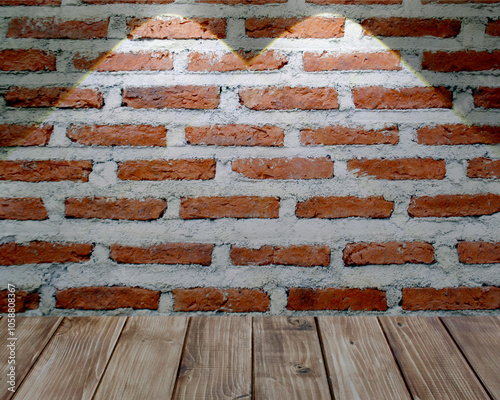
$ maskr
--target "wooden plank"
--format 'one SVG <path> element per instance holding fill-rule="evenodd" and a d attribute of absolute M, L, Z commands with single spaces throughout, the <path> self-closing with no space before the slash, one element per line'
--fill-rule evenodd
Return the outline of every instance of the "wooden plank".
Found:
<path fill-rule="evenodd" d="M 171 399 L 182 352 L 188 321 L 187 317 L 151 317 L 129 317 L 127 322 L 93 400 L 110 400 L 115 399 L 140 400 Z"/>
<path fill-rule="evenodd" d="M 319 400 L 331 398 L 326 372 L 315 322 L 312 317 L 261 317 L 254 319 L 254 376 L 255 400 L 281 399 L 291 400 L 296 399 L 312 399 Z"/>
<path fill-rule="evenodd" d="M 94 393 L 125 322 L 126 317 L 67 317 L 63 321 L 40 357 L 14 397 L 15 400 L 25 399 L 78 400 L 90 400 Z"/>
<path fill-rule="evenodd" d="M 251 317 L 192 317 L 189 328 L 180 371 L 175 392 L 175 400 L 186 399 L 190 400 L 201 399 L 205 400 L 214 399 L 250 399 L 252 388 L 251 334 L 252 330 Z"/>
<path fill-rule="evenodd" d="M 380 320 L 413 397 L 417 399 L 456 400 L 469 400 L 490 399 L 485 390 L 438 318 L 432 317 L 382 317 Z"/>
<path fill-rule="evenodd" d="M 11 366 L 15 366 L 15 390 L 19 387 L 32 366 L 39 356 L 63 319 L 62 317 L 15 317 L 15 329 L 12 336 L 9 335 L 8 325 L 10 318 L 5 317 L 0 322 L 0 331 L 5 337 L 1 340 L 5 342 L 0 347 L 0 389 L 0 400 L 9 400 L 14 394 L 12 391 L 8 390 L 7 375 Z M 11 348 L 14 353 L 9 360 Z M 14 343 L 15 347 L 6 347 L 12 343 Z M 10 341 L 8 338 L 14 338 Z"/>
<path fill-rule="evenodd" d="M 450 333 L 492 397 L 494 400 L 500 400 L 500 318 L 492 316 L 490 317 L 449 317 L 441 318 Z"/>
<path fill-rule="evenodd" d="M 376 317 L 318 317 L 319 330 L 332 387 L 335 398 L 346 400 L 362 399 L 411 400 L 410 396 L 379 323 Z"/>

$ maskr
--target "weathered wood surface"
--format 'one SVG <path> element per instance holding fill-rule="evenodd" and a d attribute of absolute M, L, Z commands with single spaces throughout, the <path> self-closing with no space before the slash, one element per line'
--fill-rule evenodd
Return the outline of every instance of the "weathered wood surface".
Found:
<path fill-rule="evenodd" d="M 293 400 L 306 399 L 315 399 L 319 400 L 331 398 L 325 368 L 314 318 L 310 317 L 276 317 L 272 318 L 254 318 L 254 383 L 256 400 L 281 399 Z"/>
<path fill-rule="evenodd" d="M 376 317 L 362 317 L 358 318 L 344 317 L 322 317 L 318 319 L 320 332 L 329 374 L 335 398 L 346 400 L 369 399 L 402 400 L 412 400 Z"/>
<path fill-rule="evenodd" d="M 442 319 L 446 327 L 477 374 L 492 397 L 496 400 L 500 400 L 500 317 L 447 317 Z"/>

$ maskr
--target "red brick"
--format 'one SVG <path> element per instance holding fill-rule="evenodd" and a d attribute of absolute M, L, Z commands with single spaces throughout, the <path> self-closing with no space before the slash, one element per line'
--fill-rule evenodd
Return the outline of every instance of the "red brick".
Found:
<path fill-rule="evenodd" d="M 125 4 L 123 3 L 132 4 L 168 4 L 173 2 L 176 0 L 83 0 L 81 1 L 85 4 Z"/>
<path fill-rule="evenodd" d="M 0 0 L 0 6 L 20 6 L 24 5 L 29 6 L 60 6 L 61 4 L 61 0 Z"/>
<path fill-rule="evenodd" d="M 243 175 L 248 178 L 253 179 L 328 179 L 333 177 L 334 173 L 334 163 L 329 157 L 315 158 L 297 158 L 277 158 L 269 159 L 259 158 L 239 159 L 232 162 L 232 170 Z"/>
<path fill-rule="evenodd" d="M 115 199 L 103 197 L 89 197 L 80 199 L 74 198 L 68 198 L 65 202 L 65 216 L 71 218 L 92 218 L 122 220 L 136 220 L 145 221 L 158 219 L 162 216 L 167 207 L 167 202 L 161 199 L 147 198 L 142 200 L 134 199 Z"/>
<path fill-rule="evenodd" d="M 462 241 L 458 243 L 457 248 L 460 262 L 468 264 L 481 264 L 500 263 L 500 242 L 484 242 L 480 241 L 476 242 L 468 242 Z"/>
<path fill-rule="evenodd" d="M 455 217 L 472 216 L 489 215 L 500 212 L 500 195 L 494 194 L 476 194 L 472 195 L 438 195 L 433 197 L 429 196 L 417 197 L 412 197 L 410 205 L 408 209 L 408 213 L 410 217 Z"/>
<path fill-rule="evenodd" d="M 474 71 L 499 70 L 500 68 L 500 50 L 490 52 L 482 51 L 481 52 L 469 50 L 468 51 L 448 52 L 441 51 L 439 52 L 423 52 L 422 68 L 426 70 L 431 70 L 441 72 Z"/>
<path fill-rule="evenodd" d="M 93 245 L 86 243 L 81 244 L 71 243 L 55 243 L 35 241 L 24 245 L 11 242 L 0 245 L 0 265 L 16 265 L 29 264 L 52 263 L 75 263 L 89 261 L 92 253 Z"/>
<path fill-rule="evenodd" d="M 370 288 L 366 289 L 336 288 L 313 289 L 309 288 L 290 288 L 287 307 L 288 310 L 306 311 L 327 310 L 375 311 L 387 311 L 386 295 L 384 291 Z"/>
<path fill-rule="evenodd" d="M 311 3 L 325 5 L 337 4 L 348 5 L 362 5 L 381 4 L 385 5 L 398 4 L 402 4 L 402 0 L 306 0 L 306 3 Z"/>
<path fill-rule="evenodd" d="M 119 179 L 126 180 L 135 180 L 139 181 L 144 180 L 154 181 L 171 180 L 207 180 L 215 178 L 216 163 L 214 159 L 181 159 L 179 160 L 148 160 L 126 161 L 118 163 L 118 170 L 117 174 Z"/>
<path fill-rule="evenodd" d="M 79 40 L 90 39 L 101 39 L 107 36 L 109 20 L 65 20 L 58 18 L 51 17 L 34 19 L 23 17 L 21 18 L 14 18 L 10 20 L 7 35 L 8 38 L 27 38 L 50 39 L 75 39 Z"/>
<path fill-rule="evenodd" d="M 36 198 L 0 198 L 0 219 L 15 220 L 44 220 L 48 218 L 48 214 L 43 202 L 42 199 Z"/>
<path fill-rule="evenodd" d="M 98 72 L 133 71 L 161 71 L 173 69 L 173 58 L 170 52 L 151 52 L 139 51 L 141 52 L 119 53 L 102 53 L 96 57 L 91 57 L 80 53 L 76 53 L 73 59 L 73 64 L 76 69 L 85 70 L 94 70 Z"/>
<path fill-rule="evenodd" d="M 56 58 L 54 53 L 50 52 L 32 49 L 24 50 L 19 49 L 15 50 L 0 50 L 0 71 L 56 71 Z"/>
<path fill-rule="evenodd" d="M 197 2 L 202 3 L 221 4 L 234 5 L 238 4 L 253 5 L 262 5 L 276 3 L 285 3 L 288 1 L 286 0 L 196 0 Z"/>
<path fill-rule="evenodd" d="M 467 176 L 473 178 L 500 178 L 500 160 L 494 160 L 486 158 L 476 158 L 469 161 L 467 171 Z"/>
<path fill-rule="evenodd" d="M 321 53 L 309 52 L 304 53 L 303 61 L 304 63 L 304 70 L 309 72 L 320 71 L 343 70 L 401 70 L 400 54 L 399 51 L 386 51 L 388 52 L 365 53 L 333 53 L 325 52 Z"/>
<path fill-rule="evenodd" d="M 64 290 L 57 290 L 56 295 L 56 308 L 88 310 L 111 310 L 121 308 L 148 309 L 157 310 L 159 305 L 160 292 L 136 287 L 81 287 L 77 288 L 72 288 Z"/>
<path fill-rule="evenodd" d="M 399 264 L 413 263 L 431 264 L 435 263 L 434 249 L 431 244 L 423 242 L 392 242 L 378 243 L 362 242 L 360 243 L 353 243 L 347 244 L 343 252 L 343 260 L 345 265 L 351 266 L 374 265 Z"/>
<path fill-rule="evenodd" d="M 166 141 L 167 129 L 163 126 L 139 125 L 71 125 L 67 131 L 67 136 L 74 142 L 84 145 L 113 146 L 157 146 L 166 147 Z"/>
<path fill-rule="evenodd" d="M 403 289 L 403 297 L 402 306 L 403 310 L 415 311 L 420 310 L 467 310 L 496 309 L 500 308 L 500 288 L 496 287 L 459 287 L 455 288 L 446 288 L 442 289 L 426 288 L 407 288 Z"/>
<path fill-rule="evenodd" d="M 116 244 L 112 245 L 110 256 L 113 260 L 119 263 L 136 264 L 199 264 L 205 266 L 211 265 L 213 247 L 215 247 L 211 244 L 181 243 L 166 243 L 147 247 L 142 247 L 124 246 Z"/>
<path fill-rule="evenodd" d="M 270 87 L 268 88 L 253 88 L 240 90 L 239 95 L 241 104 L 253 110 L 290 110 L 295 109 L 308 110 L 310 109 L 317 110 L 338 109 L 337 91 L 333 88 L 324 87 L 320 88 L 302 87 Z"/>
<path fill-rule="evenodd" d="M 500 36 L 500 20 L 489 20 L 485 31 L 487 35 L 494 36 Z M 494 2 L 498 2 L 498 0 L 494 0 Z"/>
<path fill-rule="evenodd" d="M 394 208 L 394 203 L 386 200 L 381 196 L 376 196 L 361 198 L 352 196 L 342 197 L 335 197 L 314 197 L 302 202 L 298 203 L 296 209 L 296 216 L 299 218 L 325 218 L 329 219 L 355 217 L 372 218 L 390 218 Z"/>
<path fill-rule="evenodd" d="M 43 146 L 47 145 L 53 131 L 53 127 L 51 124 L 35 125 L 36 124 L 26 125 L 4 124 L 0 126 L 0 146 L 4 147 L 19 146 Z"/>
<path fill-rule="evenodd" d="M 370 130 L 357 127 L 347 127 L 338 125 L 336 126 L 329 126 L 317 129 L 308 128 L 301 130 L 301 143 L 304 145 L 362 145 L 385 144 L 397 144 L 399 141 L 398 126 L 393 126 L 378 130 Z"/>
<path fill-rule="evenodd" d="M 129 39 L 224 39 L 226 36 L 226 20 L 213 18 L 181 18 L 173 17 L 164 20 L 157 18 L 132 18 L 127 20 L 127 30 Z"/>
<path fill-rule="evenodd" d="M 25 312 L 28 310 L 38 309 L 39 305 L 39 296 L 38 292 L 28 292 L 21 290 L 15 290 L 15 305 L 14 307 L 15 313 L 20 313 Z M 2 290 L 4 291 L 0 291 L 0 313 L 8 313 L 9 309 L 8 294 L 11 293 L 7 290 Z"/>
<path fill-rule="evenodd" d="M 305 17 L 303 18 L 250 18 L 245 20 L 245 27 L 247 36 L 254 38 L 335 38 L 343 37 L 344 33 L 344 18 L 312 17 Z"/>
<path fill-rule="evenodd" d="M 283 129 L 278 127 L 269 125 L 259 126 L 235 124 L 229 125 L 222 125 L 191 127 L 186 127 L 185 130 L 187 144 L 198 145 L 236 146 L 283 146 L 284 138 L 284 133 Z"/>
<path fill-rule="evenodd" d="M 416 37 L 431 36 L 443 38 L 448 38 L 457 36 L 460 31 L 461 25 L 459 20 L 424 19 L 393 17 L 391 18 L 371 18 L 363 20 L 361 25 L 365 30 L 365 35 L 370 35 L 390 37 L 390 36 L 411 37 Z"/>
<path fill-rule="evenodd" d="M 184 219 L 207 219 L 230 218 L 278 218 L 279 214 L 279 198 L 275 197 L 239 196 L 234 196 L 230 197 L 209 197 L 181 198 L 180 217 Z"/>
<path fill-rule="evenodd" d="M 470 4 L 477 3 L 486 3 L 490 4 L 499 2 L 499 0 L 421 0 L 423 5 L 424 4 L 433 4 L 431 3 L 438 4 L 444 4 L 448 3 L 448 4 L 452 3 L 457 4 L 463 4 L 472 3 Z"/>
<path fill-rule="evenodd" d="M 423 159 L 419 158 L 408 158 L 404 159 L 354 159 L 348 161 L 347 169 L 359 177 L 369 176 L 376 179 L 399 180 L 441 179 L 445 178 L 446 169 L 444 160 L 436 160 L 428 158 Z"/>
<path fill-rule="evenodd" d="M 54 182 L 59 181 L 75 181 L 88 182 L 88 176 L 92 170 L 92 161 L 74 161 L 52 160 L 28 161 L 9 161 L 0 161 L 0 181 L 16 181 L 33 182 L 50 181 Z"/>
<path fill-rule="evenodd" d="M 159 109 L 163 108 L 184 109 L 213 109 L 218 108 L 220 88 L 213 86 L 173 86 L 169 87 L 148 87 L 126 88 L 122 90 L 123 106 L 137 108 L 154 108 Z"/>
<path fill-rule="evenodd" d="M 456 145 L 479 144 L 496 144 L 500 143 L 500 127 L 492 126 L 471 126 L 459 124 L 453 125 L 439 125 L 435 127 L 425 127 L 417 130 L 417 140 L 419 144 L 434 145 Z"/>
<path fill-rule="evenodd" d="M 257 249 L 232 246 L 230 253 L 231 262 L 235 265 L 290 265 L 303 267 L 326 266 L 330 266 L 330 248 L 326 246 L 293 245 L 291 246 L 263 246 Z"/>
<path fill-rule="evenodd" d="M 174 298 L 174 311 L 190 312 L 195 311 L 244 312 L 264 312 L 269 311 L 270 305 L 270 300 L 268 295 L 264 291 L 257 289 L 242 289 L 230 288 L 226 289 L 212 288 L 191 288 L 189 289 L 175 289 L 172 291 Z"/>
<path fill-rule="evenodd" d="M 69 88 L 53 87 L 33 88 L 12 87 L 7 90 L 4 96 L 7 106 L 12 107 L 47 107 L 70 108 L 103 108 L 103 100 L 102 93 L 97 90 L 93 89 Z"/>
<path fill-rule="evenodd" d="M 474 90 L 474 104 L 476 107 L 491 108 L 500 108 L 500 88 L 493 88 L 481 87 Z"/>
<path fill-rule="evenodd" d="M 283 68 L 288 62 L 287 56 L 280 52 L 276 51 L 266 51 L 262 53 L 255 51 L 239 51 L 223 54 L 211 53 L 191 52 L 188 57 L 188 71 L 201 72 L 223 72 L 245 70 L 259 71 L 272 70 L 277 70 Z"/>
<path fill-rule="evenodd" d="M 452 91 L 441 87 L 419 87 L 395 89 L 390 89 L 382 87 L 363 87 L 353 89 L 353 95 L 354 103 L 357 108 L 368 109 L 407 109 L 430 108 L 452 108 Z"/>

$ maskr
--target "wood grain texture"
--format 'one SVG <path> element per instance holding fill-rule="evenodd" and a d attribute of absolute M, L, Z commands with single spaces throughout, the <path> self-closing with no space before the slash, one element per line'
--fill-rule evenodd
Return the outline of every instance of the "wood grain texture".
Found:
<path fill-rule="evenodd" d="M 181 357 L 188 321 L 186 317 L 168 317 L 157 316 L 153 317 L 129 317 L 121 335 L 93 400 L 110 400 L 115 399 L 140 400 L 171 399 L 174 388 L 179 364 Z"/>
<path fill-rule="evenodd" d="M 415 399 L 436 400 L 486 400 L 490 398 L 438 318 L 432 317 L 384 317 L 380 320 L 389 342 L 402 371 L 411 393 Z"/>
<path fill-rule="evenodd" d="M 0 322 L 0 331 L 5 342 L 0 347 L 0 400 L 8 400 L 15 394 L 7 389 L 7 375 L 10 366 L 15 366 L 16 390 L 20 386 L 30 369 L 37 359 L 63 319 L 62 317 L 15 317 L 15 336 L 8 336 L 8 324 L 9 318 L 5 317 Z M 10 343 L 15 343 L 15 363 L 8 364 L 10 350 L 6 345 Z M 11 341 L 6 338 L 11 337 L 17 339 Z"/>
<path fill-rule="evenodd" d="M 335 398 L 346 400 L 370 399 L 399 400 L 412 400 L 391 351 L 376 317 L 318 317 L 319 330 L 332 387 Z"/>
<path fill-rule="evenodd" d="M 125 322 L 126 317 L 67 317 L 63 321 L 40 357 L 16 394 L 15 400 L 25 399 L 30 400 L 36 399 L 65 400 L 91 400 Z"/>
<path fill-rule="evenodd" d="M 500 400 L 500 317 L 447 317 L 441 318 L 463 353 L 481 380 L 493 399 Z"/>
<path fill-rule="evenodd" d="M 254 318 L 254 383 L 256 400 L 282 399 L 291 400 L 316 399 L 314 400 L 331 399 L 325 368 L 315 322 L 312 317 L 277 317 L 267 318 Z"/>
<path fill-rule="evenodd" d="M 197 400 L 224 399 L 251 399 L 252 383 L 252 322 L 250 317 L 192 317 L 187 337 L 180 371 L 175 392 L 175 399 Z"/>

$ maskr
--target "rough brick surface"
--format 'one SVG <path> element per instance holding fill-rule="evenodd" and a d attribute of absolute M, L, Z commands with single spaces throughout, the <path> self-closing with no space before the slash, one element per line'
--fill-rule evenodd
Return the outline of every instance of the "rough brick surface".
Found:
<path fill-rule="evenodd" d="M 134 180 L 138 181 L 143 180 L 153 181 L 172 180 L 206 180 L 213 179 L 215 175 L 216 164 L 214 159 L 183 159 L 179 160 L 151 160 L 125 161 L 118 164 L 118 170 L 117 174 L 119 179 L 126 180 Z"/>
<path fill-rule="evenodd" d="M 407 109 L 430 108 L 452 108 L 452 91 L 441 87 L 435 87 L 431 88 L 425 87 L 421 87 L 394 89 L 390 89 L 382 87 L 364 87 L 362 88 L 353 88 L 353 97 L 356 108 L 369 109 Z"/>
<path fill-rule="evenodd" d="M 31 242 L 27 244 L 19 244 L 12 242 L 0 245 L 0 265 L 14 265 L 29 264 L 52 263 L 75 263 L 89 261 L 92 252 L 93 246 L 90 244 L 36 242 Z"/>
<path fill-rule="evenodd" d="M 374 264 L 374 265 L 397 264 L 414 263 L 431 264 L 435 262 L 434 249 L 431 244 L 423 242 L 395 242 L 375 243 L 363 242 L 361 243 L 351 243 L 346 246 L 343 252 L 343 260 L 345 265 L 352 266 L 357 266 Z"/>
<path fill-rule="evenodd" d="M 500 50 L 490 52 L 482 51 L 483 52 L 468 50 L 468 51 L 448 52 L 441 51 L 437 52 L 424 52 L 423 56 L 422 65 L 423 69 L 441 72 L 474 71 L 499 70 L 500 68 Z"/>
<path fill-rule="evenodd" d="M 500 88 L 495 88 L 481 87 L 473 91 L 474 99 L 474 104 L 476 107 L 491 108 L 500 108 Z"/>
<path fill-rule="evenodd" d="M 176 0 L 83 0 L 81 1 L 85 4 L 102 4 L 100 5 L 109 4 L 113 4 L 117 3 L 119 4 L 123 3 L 138 4 L 168 4 L 173 2 Z"/>
<path fill-rule="evenodd" d="M 2 124 L 0 127 L 0 147 L 23 146 L 43 146 L 47 145 L 53 131 L 53 125 L 49 124 L 37 125 L 33 124 L 29 125 L 13 124 Z"/>
<path fill-rule="evenodd" d="M 196 109 L 214 109 L 218 107 L 219 101 L 219 87 L 209 86 L 172 86 L 170 87 L 148 87 L 144 88 L 140 87 L 123 89 L 123 105 L 127 107 L 140 108 L 155 108 L 159 109 L 163 108 Z"/>
<path fill-rule="evenodd" d="M 15 220 L 44 220 L 48 218 L 48 214 L 43 202 L 42 199 L 36 198 L 0 198 L 0 219 Z"/>
<path fill-rule="evenodd" d="M 334 162 L 327 156 L 322 158 L 282 158 L 266 159 L 260 158 L 240 159 L 232 162 L 232 170 L 248 178 L 255 179 L 325 179 L 332 178 L 334 173 Z"/>
<path fill-rule="evenodd" d="M 492 36 L 500 36 L 500 19 L 498 20 L 489 20 L 485 31 L 486 34 Z"/>
<path fill-rule="evenodd" d="M 22 313 L 31 310 L 38 309 L 39 305 L 39 296 L 38 292 L 28 292 L 21 290 L 16 290 L 15 293 L 15 308 L 14 306 L 15 313 Z M 0 313 L 5 313 L 9 312 L 8 294 L 11 293 L 7 290 L 2 290 L 0 293 Z"/>
<path fill-rule="evenodd" d="M 0 71 L 55 71 L 56 67 L 56 58 L 54 53 L 40 50 L 30 49 L 25 50 L 0 50 Z"/>
<path fill-rule="evenodd" d="M 148 309 L 157 310 L 159 305 L 160 292 L 136 287 L 80 287 L 56 291 L 56 308 L 87 310 L 111 310 L 121 308 Z"/>
<path fill-rule="evenodd" d="M 419 158 L 408 158 L 406 159 L 353 159 L 348 162 L 348 171 L 352 171 L 356 176 L 361 177 L 367 176 L 378 179 L 400 180 L 439 179 L 445 178 L 446 169 L 444 160 L 436 160 L 428 158 L 423 159 Z"/>
<path fill-rule="evenodd" d="M 230 218 L 278 218 L 279 214 L 279 198 L 273 197 L 241 196 L 235 196 L 231 197 L 209 197 L 181 198 L 180 216 L 184 219 L 198 219 L 202 218 L 207 219 Z"/>
<path fill-rule="evenodd" d="M 429 196 L 416 197 L 412 197 L 410 205 L 408 209 L 408 214 L 412 217 L 453 217 L 472 216 L 489 215 L 500 212 L 500 195 L 488 193 L 489 194 L 459 195 L 438 195 L 433 197 Z"/>
<path fill-rule="evenodd" d="M 188 57 L 188 71 L 199 72 L 224 72 L 246 70 L 257 71 L 274 70 L 278 70 L 284 67 L 288 61 L 287 56 L 281 52 L 271 50 L 261 53 L 254 51 L 241 51 L 230 53 L 221 54 L 215 53 L 211 53 L 191 52 Z"/>
<path fill-rule="evenodd" d="M 167 207 L 167 201 L 160 199 L 147 198 L 142 200 L 132 199 L 117 199 L 101 197 L 78 198 L 68 198 L 65 202 L 65 216 L 71 218 L 92 218 L 103 219 L 126 220 L 138 220 L 143 221 L 154 220 L 160 218 Z"/>
<path fill-rule="evenodd" d="M 196 0 L 201 3 L 221 4 L 234 5 L 238 4 L 253 5 L 261 5 L 277 3 L 285 3 L 288 1 L 286 0 Z"/>
<path fill-rule="evenodd" d="M 306 311 L 323 310 L 340 310 L 363 311 L 386 311 L 387 305 L 385 292 L 375 289 L 326 288 L 324 289 L 298 288 L 290 288 L 287 307 L 288 310 Z"/>
<path fill-rule="evenodd" d="M 212 288 L 192 288 L 190 289 L 174 289 L 172 293 L 174 297 L 174 311 L 192 312 L 193 311 L 213 311 L 236 312 L 265 312 L 269 310 L 270 304 L 269 296 L 264 291 L 256 289 L 240 289 L 230 288 L 226 289 Z"/>
<path fill-rule="evenodd" d="M 467 169 L 467 176 L 473 178 L 500 178 L 500 160 L 494 160 L 486 158 L 476 158 L 469 161 Z"/>
<path fill-rule="evenodd" d="M 372 218 L 389 218 L 394 208 L 394 203 L 386 200 L 381 196 L 376 196 L 363 198 L 359 198 L 354 196 L 348 196 L 344 197 L 314 197 L 302 202 L 298 203 L 296 209 L 296 216 L 299 218 L 327 218 L 329 219 L 355 217 Z"/>
<path fill-rule="evenodd" d="M 231 247 L 230 256 L 231 262 L 236 265 L 288 265 L 304 267 L 321 266 L 330 266 L 330 248 L 326 246 L 293 245 L 291 246 L 263 246 L 257 249 L 233 246 Z"/>
<path fill-rule="evenodd" d="M 400 55 L 399 51 L 388 51 L 386 52 L 360 53 L 336 53 L 322 52 L 324 53 L 308 52 L 304 53 L 303 61 L 304 63 L 304 70 L 312 72 L 317 71 L 348 70 L 400 70 L 401 66 Z"/>
<path fill-rule="evenodd" d="M 223 19 L 211 18 L 180 18 L 172 17 L 167 19 L 153 18 L 132 18 L 127 21 L 127 30 L 129 39 L 224 39 L 226 36 L 226 21 Z"/>
<path fill-rule="evenodd" d="M 468 264 L 481 264 L 500 263 L 500 242 L 467 242 L 463 241 L 458 243 L 457 248 L 460 262 Z"/>
<path fill-rule="evenodd" d="M 420 310 L 479 310 L 496 309 L 500 308 L 500 288 L 496 287 L 459 287 L 455 288 L 446 288 L 442 289 L 426 288 L 407 288 L 403 289 L 403 299 L 402 306 L 403 310 L 415 311 Z"/>
<path fill-rule="evenodd" d="M 434 145 L 455 145 L 478 144 L 496 144 L 500 143 L 500 127 L 492 126 L 471 126 L 459 124 L 452 125 L 439 125 L 435 127 L 425 127 L 417 130 L 417 140 L 419 144 Z"/>
<path fill-rule="evenodd" d="M 342 37 L 344 33 L 344 18 L 315 17 L 307 18 L 252 18 L 246 19 L 245 25 L 247 37 L 255 38 L 335 38 Z"/>
<path fill-rule="evenodd" d="M 20 5 L 33 6 L 60 6 L 61 2 L 61 0 L 0 0 L 0 6 L 16 6 Z"/>
<path fill-rule="evenodd" d="M 62 181 L 76 181 L 87 182 L 89 174 L 92 170 L 92 161 L 75 161 L 41 160 L 39 161 L 0 161 L 0 181 L 13 181 L 36 182 L 49 181 L 53 182 Z"/>
<path fill-rule="evenodd" d="M 37 89 L 13 87 L 8 89 L 4 96 L 7 106 L 12 107 L 47 107 L 70 108 L 103 108 L 103 98 L 100 91 L 93 89 L 67 88 L 53 87 L 35 88 Z"/>
<path fill-rule="evenodd" d="M 253 88 L 240 90 L 240 103 L 249 108 L 255 110 L 290 110 L 294 109 L 309 110 L 325 110 L 338 108 L 337 91 L 333 88 L 324 87 L 320 88 L 300 87 L 272 87 L 268 88 Z"/>
<path fill-rule="evenodd" d="M 205 266 L 211 265 L 213 246 L 212 244 L 180 243 L 167 243 L 146 247 L 141 247 L 125 246 L 116 244 L 111 246 L 110 258 L 119 263 L 138 264 L 199 264 Z"/>
<path fill-rule="evenodd" d="M 51 17 L 38 19 L 32 19 L 25 17 L 20 18 L 15 18 L 10 21 L 7 34 L 7 38 L 27 38 L 50 39 L 75 39 L 79 40 L 88 39 L 101 39 L 106 37 L 108 28 L 109 21 L 92 19 L 86 20 L 66 20 Z"/>
<path fill-rule="evenodd" d="M 283 146 L 284 138 L 284 132 L 282 128 L 270 125 L 258 126 L 238 124 L 233 124 L 229 125 L 220 125 L 192 127 L 185 127 L 185 133 L 187 144 L 200 145 L 235 146 Z"/>
<path fill-rule="evenodd" d="M 303 129 L 301 132 L 301 143 L 304 145 L 363 145 L 386 144 L 397 144 L 399 140 L 398 128 L 394 126 L 379 130 L 372 130 L 355 127 L 347 127 L 338 125 L 336 126 L 330 126 L 323 128 L 314 129 L 310 128 Z"/>
<path fill-rule="evenodd" d="M 388 37 L 392 36 L 411 37 L 433 36 L 443 38 L 448 38 L 457 36 L 460 31 L 461 23 L 457 20 L 424 19 L 392 17 L 393 18 L 371 18 L 363 20 L 361 25 L 365 30 L 365 34 Z"/>
<path fill-rule="evenodd" d="M 119 53 L 113 52 L 109 54 L 103 53 L 96 57 L 87 56 L 77 52 L 73 59 L 73 64 L 76 69 L 85 70 L 94 70 L 98 72 L 133 71 L 161 71 L 173 69 L 173 58 L 171 52 L 153 52 L 139 51 L 141 52 Z"/>
<path fill-rule="evenodd" d="M 306 0 L 306 3 L 311 3 L 325 5 L 335 4 L 350 5 L 360 5 L 381 4 L 387 5 L 392 4 L 401 4 L 403 0 Z"/>
<path fill-rule="evenodd" d="M 115 146 L 166 146 L 166 141 L 167 129 L 163 126 L 139 125 L 72 125 L 67 130 L 67 136 L 74 142 L 84 145 Z"/>

